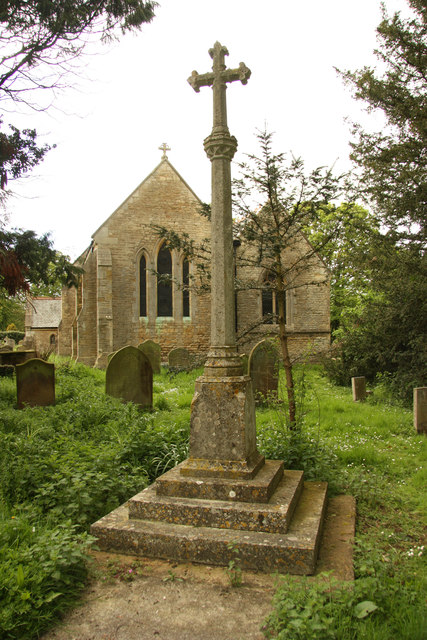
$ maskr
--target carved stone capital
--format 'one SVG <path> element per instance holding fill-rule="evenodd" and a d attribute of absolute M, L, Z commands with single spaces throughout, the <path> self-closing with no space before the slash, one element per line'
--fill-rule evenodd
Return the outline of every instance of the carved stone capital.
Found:
<path fill-rule="evenodd" d="M 204 141 L 204 148 L 208 157 L 211 161 L 218 158 L 222 158 L 231 161 L 237 149 L 237 141 L 235 137 L 223 132 L 216 132 L 208 136 Z"/>

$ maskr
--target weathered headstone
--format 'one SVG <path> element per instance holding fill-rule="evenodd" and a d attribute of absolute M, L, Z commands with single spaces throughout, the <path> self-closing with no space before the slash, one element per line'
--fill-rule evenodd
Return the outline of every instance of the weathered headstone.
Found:
<path fill-rule="evenodd" d="M 191 368 L 193 360 L 191 355 L 189 351 L 182 347 L 178 347 L 171 350 L 168 355 L 168 361 L 169 367 L 179 369 L 186 369 Z"/>
<path fill-rule="evenodd" d="M 248 367 L 249 359 L 248 355 L 244 354 L 243 354 L 239 357 L 241 358 L 242 366 L 242 374 L 246 376 L 247 374 L 248 376 Z"/>
<path fill-rule="evenodd" d="M 366 380 L 364 376 L 360 376 L 358 377 L 352 377 L 351 381 L 352 383 L 352 387 L 353 401 L 364 401 L 367 395 L 366 390 Z"/>
<path fill-rule="evenodd" d="M 413 389 L 414 399 L 414 425 L 417 433 L 427 434 L 427 387 L 419 387 Z"/>
<path fill-rule="evenodd" d="M 254 393 L 256 400 L 261 401 L 273 396 L 277 397 L 279 374 L 279 353 L 276 345 L 272 340 L 264 339 L 254 346 L 250 354 L 248 368 L 252 381 Z"/>
<path fill-rule="evenodd" d="M 37 358 L 33 358 L 21 364 L 17 364 L 15 368 L 16 372 L 17 394 L 17 406 L 20 409 L 26 406 L 45 406 L 55 404 L 55 368 L 53 364 Z"/>
<path fill-rule="evenodd" d="M 138 349 L 142 351 L 148 358 L 150 362 L 152 367 L 153 373 L 161 373 L 161 348 L 159 344 L 151 340 L 147 339 L 138 345 Z"/>
<path fill-rule="evenodd" d="M 16 345 L 15 340 L 11 338 L 6 336 L 4 339 L 4 340 L 3 344 L 9 348 L 11 350 L 13 350 L 14 349 Z"/>
<path fill-rule="evenodd" d="M 151 408 L 153 395 L 153 375 L 150 362 L 145 354 L 135 347 L 131 346 L 126 346 L 116 352 L 112 357 L 107 366 L 106 375 L 106 393 L 111 396 L 118 398 L 126 402 L 132 402 L 144 408 Z"/>

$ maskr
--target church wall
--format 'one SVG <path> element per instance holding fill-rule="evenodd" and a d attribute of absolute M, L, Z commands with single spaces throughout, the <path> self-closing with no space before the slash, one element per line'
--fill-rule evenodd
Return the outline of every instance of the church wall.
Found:
<path fill-rule="evenodd" d="M 81 293 L 82 299 L 82 306 L 77 318 L 77 349 L 73 352 L 78 361 L 91 366 L 95 365 L 97 354 L 97 248 L 92 248 L 89 252 L 87 257 L 83 266 L 82 289 Z"/>
<path fill-rule="evenodd" d="M 307 250 L 306 241 L 302 238 L 291 250 L 283 254 L 284 265 L 289 269 L 288 282 L 289 289 L 286 294 L 286 325 L 289 336 L 289 347 L 291 358 L 294 360 L 301 356 L 313 358 L 316 353 L 327 351 L 330 343 L 330 296 L 329 273 L 322 261 L 316 256 L 306 260 L 304 269 L 292 270 L 292 265 L 299 264 L 298 255 L 304 255 Z M 262 317 L 262 308 L 261 291 L 254 289 L 237 293 L 238 315 L 238 326 L 237 330 L 239 351 L 248 354 L 253 346 L 260 340 L 270 335 L 278 335 L 278 326 L 273 324 L 258 324 Z M 244 281 L 254 283 L 258 286 L 263 280 L 263 270 L 252 266 L 238 269 L 238 278 Z M 250 334 L 244 335 L 250 326 L 258 325 Z M 251 251 L 243 246 L 240 250 L 247 256 Z"/>
<path fill-rule="evenodd" d="M 157 254 L 161 244 L 160 238 L 150 225 L 155 224 L 187 234 L 198 243 L 211 232 L 209 222 L 198 214 L 200 202 L 167 161 L 161 163 L 157 169 L 107 221 L 94 235 L 94 241 L 101 251 L 107 249 L 111 252 L 112 278 L 111 292 L 112 302 L 112 351 L 129 344 L 137 345 L 147 337 L 159 342 L 162 348 L 162 357 L 166 360 L 168 352 L 173 348 L 184 344 L 195 353 L 208 348 L 210 329 L 208 320 L 210 307 L 209 298 L 191 296 L 191 320 L 182 317 L 182 291 L 175 285 L 173 289 L 173 304 L 174 312 L 172 318 L 156 317 L 156 277 L 148 273 L 147 301 L 148 313 L 145 318 L 139 317 L 139 260 L 143 251 L 147 261 L 147 268 L 156 269 Z M 182 256 L 173 250 L 173 262 L 175 274 L 179 279 Z"/>

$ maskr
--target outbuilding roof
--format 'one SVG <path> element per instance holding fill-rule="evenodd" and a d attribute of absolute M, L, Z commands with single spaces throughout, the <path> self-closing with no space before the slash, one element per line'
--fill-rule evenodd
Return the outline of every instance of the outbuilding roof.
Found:
<path fill-rule="evenodd" d="M 57 328 L 61 322 L 62 314 L 62 303 L 61 298 L 50 298 L 45 297 L 41 298 L 34 298 L 28 303 L 32 312 L 31 327 L 34 328 Z"/>

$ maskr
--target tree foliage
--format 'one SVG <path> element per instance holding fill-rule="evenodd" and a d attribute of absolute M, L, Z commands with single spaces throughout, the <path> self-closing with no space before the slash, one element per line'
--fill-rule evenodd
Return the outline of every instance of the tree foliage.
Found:
<path fill-rule="evenodd" d="M 36 286 L 47 285 L 58 280 L 67 285 L 76 285 L 80 271 L 77 267 L 70 264 L 67 257 L 53 249 L 51 241 L 48 234 L 38 237 L 33 231 L 11 230 L 0 229 L 0 297 L 13 296 L 22 293 L 29 293 L 31 283 Z"/>
<path fill-rule="evenodd" d="M 252 281 L 238 282 L 238 288 L 271 290 L 276 300 L 276 319 L 286 378 L 290 428 L 296 428 L 296 401 L 291 358 L 289 350 L 289 335 L 286 325 L 286 292 L 300 287 L 319 286 L 329 281 L 329 271 L 325 268 L 319 269 L 320 255 L 337 235 L 342 217 L 352 218 L 354 204 L 342 204 L 338 212 L 336 201 L 343 197 L 348 186 L 345 175 L 335 176 L 330 169 L 319 167 L 307 173 L 301 158 L 287 157 L 284 153 L 274 154 L 272 147 L 272 134 L 262 130 L 257 136 L 260 149 L 259 155 L 247 155 L 247 161 L 240 164 L 240 178 L 234 181 L 234 208 L 237 216 L 236 229 L 242 246 L 239 252 L 239 266 L 263 271 L 269 275 L 260 285 L 258 277 Z M 315 230 L 324 213 L 333 211 L 335 215 L 331 217 L 329 227 L 321 234 L 311 236 L 311 243 L 307 237 L 307 229 Z"/>
<path fill-rule="evenodd" d="M 426 246 L 427 194 L 427 8 L 423 0 L 408 0 L 413 16 L 404 20 L 398 12 L 389 18 L 383 6 L 383 19 L 377 30 L 379 43 L 376 54 L 380 62 L 379 69 L 368 68 L 343 74 L 345 81 L 353 88 L 356 99 L 365 101 L 369 110 L 383 113 L 386 125 L 381 132 L 368 132 L 355 124 L 352 158 L 359 168 L 364 192 L 372 205 L 381 224 L 380 233 L 370 234 L 368 250 L 354 254 L 351 266 L 361 274 L 366 273 L 373 294 L 344 335 L 341 345 L 341 366 L 337 371 L 338 375 L 365 375 L 372 380 L 378 373 L 389 379 L 397 395 L 409 400 L 412 395 L 412 387 L 425 384 L 427 376 L 427 269 Z"/>
<path fill-rule="evenodd" d="M 360 125 L 354 125 L 355 138 L 352 144 L 352 158 L 361 171 L 361 180 L 370 199 L 387 228 L 389 234 L 393 233 L 398 240 L 425 243 L 426 237 L 427 203 L 427 7 L 424 0 L 408 0 L 414 17 L 404 20 L 398 12 L 389 18 L 383 4 L 383 19 L 377 29 L 379 45 L 375 53 L 380 63 L 378 70 L 367 67 L 355 72 L 347 71 L 342 74 L 346 83 L 353 88 L 355 98 L 366 103 L 368 110 L 382 113 L 387 124 L 383 131 L 371 133 L 363 130 Z M 386 67 L 382 75 L 379 69 Z"/>
<path fill-rule="evenodd" d="M 23 104 L 39 111 L 48 108 L 59 91 L 68 85 L 70 73 L 76 73 L 76 61 L 90 42 L 117 37 L 118 34 L 140 29 L 143 24 L 153 20 L 156 3 L 150 0 L 3 0 L 0 4 L 0 101 L 8 111 L 16 110 L 16 104 Z M 8 178 L 20 177 L 41 161 L 49 149 L 47 145 L 40 146 L 36 145 L 36 132 L 29 128 L 21 132 L 11 125 L 11 133 L 0 132 L 0 175 L 1 189 L 5 187 Z"/>

